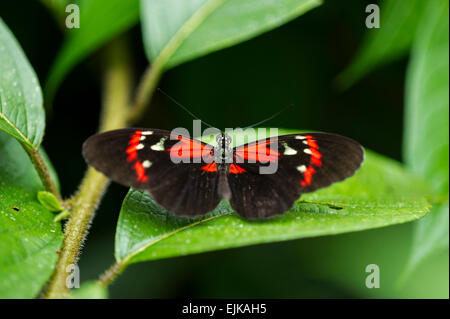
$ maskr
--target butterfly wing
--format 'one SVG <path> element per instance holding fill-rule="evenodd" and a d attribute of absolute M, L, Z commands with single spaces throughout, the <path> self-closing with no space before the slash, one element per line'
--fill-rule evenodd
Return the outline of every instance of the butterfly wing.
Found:
<path fill-rule="evenodd" d="M 234 163 L 229 166 L 227 177 L 231 192 L 231 205 L 238 213 L 247 218 L 259 218 L 280 214 L 291 208 L 293 204 L 302 194 L 322 188 L 351 176 L 361 165 L 364 155 L 362 147 L 356 142 L 348 138 L 338 135 L 323 133 L 305 133 L 280 136 L 262 140 L 238 147 L 233 150 Z M 261 168 L 267 168 L 271 165 L 277 168 L 271 173 L 261 175 Z"/>
<path fill-rule="evenodd" d="M 83 146 L 83 154 L 87 162 L 97 170 L 120 184 L 149 191 L 155 201 L 168 210 L 178 215 L 191 216 L 204 214 L 214 209 L 220 200 L 217 190 L 218 180 L 217 164 L 211 161 L 214 151 L 214 147 L 200 141 L 180 135 L 176 135 L 164 130 L 126 128 L 107 132 L 94 135 L 87 139 Z"/>

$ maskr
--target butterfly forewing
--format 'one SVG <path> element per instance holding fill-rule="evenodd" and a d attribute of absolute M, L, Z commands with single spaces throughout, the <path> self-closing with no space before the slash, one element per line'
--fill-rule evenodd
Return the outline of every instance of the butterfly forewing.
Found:
<path fill-rule="evenodd" d="M 302 151 L 307 155 L 306 165 L 306 172 L 304 166 L 299 169 L 298 165 L 296 168 L 301 174 L 301 178 L 302 193 L 308 193 L 343 180 L 351 176 L 358 170 L 362 163 L 364 158 L 364 152 L 362 146 L 352 139 L 339 135 L 324 133 L 311 133 L 301 135 L 306 138 L 301 141 L 305 146 Z M 293 138 L 287 138 L 292 144 Z M 299 135 L 295 135 L 295 141 Z"/>

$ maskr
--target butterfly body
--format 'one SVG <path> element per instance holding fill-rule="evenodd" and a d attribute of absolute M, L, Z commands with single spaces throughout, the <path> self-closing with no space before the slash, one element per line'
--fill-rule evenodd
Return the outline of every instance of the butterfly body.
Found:
<path fill-rule="evenodd" d="M 203 215 L 214 209 L 222 199 L 228 200 L 235 211 L 245 218 L 262 218 L 280 214 L 290 209 L 295 201 L 303 194 L 324 187 L 353 175 L 363 160 L 363 149 L 356 141 L 338 135 L 323 133 L 306 133 L 277 136 L 260 140 L 232 148 L 232 138 L 223 132 L 216 137 L 217 146 L 213 146 L 180 134 L 156 129 L 136 129 L 130 128 L 101 133 L 91 137 L 83 144 L 83 153 L 88 163 L 107 176 L 124 185 L 147 190 L 158 203 L 168 210 L 178 215 L 188 216 Z"/>

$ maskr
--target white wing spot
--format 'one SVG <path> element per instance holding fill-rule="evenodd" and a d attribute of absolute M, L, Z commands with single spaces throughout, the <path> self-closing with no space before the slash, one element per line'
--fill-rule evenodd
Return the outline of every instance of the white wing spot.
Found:
<path fill-rule="evenodd" d="M 142 164 L 144 168 L 149 168 L 152 164 L 150 161 L 146 160 L 142 162 Z"/>
<path fill-rule="evenodd" d="M 307 169 L 305 165 L 301 165 L 297 167 L 297 170 L 302 173 L 304 173 Z"/>
<path fill-rule="evenodd" d="M 153 133 L 153 131 L 146 131 L 142 132 L 142 135 L 152 135 Z"/>
<path fill-rule="evenodd" d="M 143 135 L 140 137 L 140 141 L 142 141 L 146 139 L 146 136 Z"/>
<path fill-rule="evenodd" d="M 144 148 L 144 144 L 140 143 L 142 144 L 138 144 L 136 147 L 137 150 L 143 149 Z"/>
<path fill-rule="evenodd" d="M 309 145 L 307 144 L 309 143 L 305 140 L 303 140 L 303 144 Z"/>
<path fill-rule="evenodd" d="M 168 137 L 164 137 L 162 138 L 161 138 L 159 142 L 155 144 L 150 147 L 152 150 L 159 151 L 164 151 L 164 143 L 167 138 Z"/>
<path fill-rule="evenodd" d="M 294 137 L 297 139 L 306 139 L 306 137 L 301 135 L 298 135 Z"/>
<path fill-rule="evenodd" d="M 288 146 L 287 143 L 283 142 L 282 144 L 284 147 L 284 153 L 282 154 L 287 155 L 296 155 L 297 153 L 298 152 L 294 149 Z"/>
<path fill-rule="evenodd" d="M 310 149 L 308 148 L 306 149 L 304 149 L 304 153 L 309 154 L 311 155 L 312 153 Z"/>

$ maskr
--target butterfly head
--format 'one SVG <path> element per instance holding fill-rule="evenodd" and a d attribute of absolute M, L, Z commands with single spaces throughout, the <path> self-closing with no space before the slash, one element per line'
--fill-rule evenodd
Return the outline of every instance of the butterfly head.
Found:
<path fill-rule="evenodd" d="M 217 144 L 221 146 L 226 149 L 227 148 L 231 145 L 232 139 L 229 135 L 222 133 L 216 136 L 216 140 Z"/>

